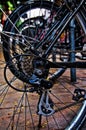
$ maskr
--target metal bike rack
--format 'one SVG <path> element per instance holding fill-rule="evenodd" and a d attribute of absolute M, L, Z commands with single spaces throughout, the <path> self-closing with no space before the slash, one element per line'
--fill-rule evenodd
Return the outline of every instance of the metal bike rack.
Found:
<path fill-rule="evenodd" d="M 70 23 L 70 39 L 71 43 L 70 44 L 71 50 L 70 57 L 70 61 L 73 62 L 75 61 L 75 22 L 74 18 L 73 18 Z M 76 68 L 70 68 L 71 83 L 72 82 L 76 82 Z"/>

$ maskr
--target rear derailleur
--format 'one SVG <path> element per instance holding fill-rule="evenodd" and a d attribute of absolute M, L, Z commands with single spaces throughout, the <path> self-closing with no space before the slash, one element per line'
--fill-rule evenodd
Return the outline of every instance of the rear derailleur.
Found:
<path fill-rule="evenodd" d="M 50 97 L 48 93 L 50 91 L 46 90 L 48 91 L 43 91 L 41 95 L 40 94 L 40 98 L 38 104 L 38 108 L 37 106 L 38 110 L 37 108 L 37 114 L 45 116 L 50 116 L 51 115 L 55 112 L 54 108 L 53 110 L 54 104 Z"/>
<path fill-rule="evenodd" d="M 29 83 L 35 88 L 36 87 L 40 88 L 49 89 L 53 86 L 52 82 L 49 80 L 47 80 L 47 78 L 49 71 L 49 67 L 47 61 L 39 57 L 33 59 L 33 64 L 32 62 L 33 66 L 33 72 L 30 78 L 29 79 Z"/>
<path fill-rule="evenodd" d="M 30 90 L 30 92 L 37 92 L 40 96 L 37 108 L 37 114 L 40 115 L 47 116 L 51 115 L 55 112 L 53 108 L 54 106 L 54 104 L 49 95 L 50 89 L 51 87 L 52 89 L 53 83 L 49 80 L 47 80 L 47 78 L 49 71 L 49 67 L 47 61 L 44 60 L 40 58 L 34 58 L 33 63 L 33 73 L 29 80 L 29 83 L 33 86 Z"/>

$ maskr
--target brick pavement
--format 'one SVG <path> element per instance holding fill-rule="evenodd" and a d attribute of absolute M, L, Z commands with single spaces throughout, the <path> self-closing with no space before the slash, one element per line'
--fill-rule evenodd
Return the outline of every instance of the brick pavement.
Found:
<path fill-rule="evenodd" d="M 12 113 L 12 111 L 14 107 L 15 105 L 16 107 L 17 100 L 20 98 L 21 94 L 17 93 L 17 94 L 16 96 L 16 91 L 13 91 L 11 88 L 6 97 L 6 100 L 4 101 L 2 106 L 0 107 L 3 108 L 3 112 L 1 108 L 0 117 L 1 117 L 0 120 L 0 130 L 5 130 L 4 127 L 5 123 L 8 122 L 9 119 Z M 77 69 L 76 74 L 77 79 L 76 83 L 71 83 L 70 75 L 70 71 L 68 68 L 67 70 L 59 79 L 55 85 L 56 86 L 60 87 L 57 85 L 59 84 L 60 86 L 60 83 L 64 85 L 65 86 L 71 87 L 70 88 L 74 86 L 75 89 L 75 86 L 82 88 L 82 87 L 86 89 L 86 69 Z M 3 83 L 5 83 L 5 81 L 3 77 L 3 69 L 0 69 L 0 73 L 1 75 L 0 80 L 0 84 Z M 30 98 L 33 104 L 36 97 L 36 94 L 34 98 L 33 95 L 33 93 Z M 82 130 L 86 130 L 86 122 L 83 126 Z M 62 92 L 63 91 L 63 95 L 65 95 L 63 90 L 61 88 L 59 88 L 59 92 Z M 0 54 L 0 59 L 2 59 L 2 57 Z M 68 98 L 66 98 L 66 103 L 68 100 Z M 54 91 L 56 91 L 55 89 Z M 34 115 L 35 117 L 35 114 Z"/>

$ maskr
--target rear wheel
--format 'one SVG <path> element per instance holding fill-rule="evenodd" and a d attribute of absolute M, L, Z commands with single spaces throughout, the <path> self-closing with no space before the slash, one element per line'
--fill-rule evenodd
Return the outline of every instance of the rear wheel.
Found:
<path fill-rule="evenodd" d="M 19 7 L 17 10 L 12 13 L 6 22 L 5 26 L 4 27 L 4 31 L 8 34 L 4 35 L 3 36 L 3 50 L 5 59 L 7 62 L 12 58 L 15 56 L 23 54 L 31 54 L 30 49 L 32 46 L 36 48 L 37 45 L 38 47 L 39 42 L 42 41 L 48 31 L 51 25 L 51 28 L 56 20 L 57 22 L 56 17 L 56 13 L 60 11 L 59 6 L 57 6 L 49 2 L 44 2 L 40 1 L 42 2 L 37 2 L 33 3 L 33 2 L 30 4 L 28 3 L 24 5 Z M 49 61 L 49 59 L 53 61 L 60 60 L 60 55 L 56 48 L 57 47 L 53 48 L 52 53 L 48 58 Z M 12 60 L 11 66 L 9 66 L 11 71 L 15 76 L 15 70 L 17 73 L 16 77 L 18 75 L 19 75 L 18 69 L 14 62 Z M 58 71 L 58 77 L 64 73 L 65 69 L 63 68 L 60 69 L 56 71 Z M 19 78 L 23 81 L 26 82 L 28 82 L 28 78 L 25 79 L 23 74 L 21 74 Z M 41 48 L 41 44 L 40 47 L 38 49 L 39 53 L 44 53 L 42 52 L 46 49 Z M 48 43 L 49 45 L 49 41 L 47 41 Z M 56 58 L 56 54 L 57 52 L 57 56 Z M 11 23 L 10 21 L 11 19 Z M 44 48 L 46 48 L 45 46 Z"/>

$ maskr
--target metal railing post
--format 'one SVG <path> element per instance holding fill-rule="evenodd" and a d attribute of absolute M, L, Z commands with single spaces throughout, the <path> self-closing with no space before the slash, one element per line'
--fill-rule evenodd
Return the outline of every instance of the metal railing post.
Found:
<path fill-rule="evenodd" d="M 73 62 L 75 61 L 75 20 L 73 18 L 70 23 L 70 43 L 71 41 L 70 46 L 71 51 L 70 56 L 70 61 Z M 71 68 L 70 70 L 71 82 L 76 82 L 76 68 Z"/>

